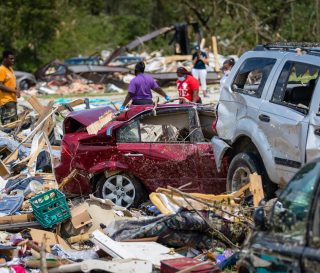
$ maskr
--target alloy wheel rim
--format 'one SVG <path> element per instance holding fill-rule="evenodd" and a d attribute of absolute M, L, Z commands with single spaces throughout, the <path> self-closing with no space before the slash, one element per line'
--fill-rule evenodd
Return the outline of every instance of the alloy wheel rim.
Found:
<path fill-rule="evenodd" d="M 242 187 L 249 182 L 249 176 L 251 173 L 250 169 L 247 167 L 238 167 L 235 171 L 232 177 L 232 181 L 231 188 L 232 192 L 239 190 Z"/>
<path fill-rule="evenodd" d="M 136 194 L 134 186 L 131 180 L 125 176 L 121 175 L 114 175 L 116 176 L 109 177 L 105 182 L 103 185 L 102 190 L 102 195 L 103 199 L 109 199 L 115 203 L 117 205 L 122 206 L 127 208 L 131 205 L 133 204 L 135 197 Z"/>

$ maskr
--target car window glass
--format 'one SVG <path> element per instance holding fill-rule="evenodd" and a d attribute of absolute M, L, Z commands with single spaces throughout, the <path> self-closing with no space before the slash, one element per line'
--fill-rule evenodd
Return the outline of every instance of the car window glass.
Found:
<path fill-rule="evenodd" d="M 314 190 L 317 184 L 319 173 L 319 163 L 310 163 L 301 169 L 293 178 L 288 185 L 282 192 L 274 206 L 271 221 L 272 232 L 277 233 L 281 233 L 281 236 L 300 242 L 304 242 L 307 224 L 307 220 L 309 211 L 314 193 Z"/>
<path fill-rule="evenodd" d="M 316 207 L 315 212 L 313 219 L 313 222 L 311 242 L 312 245 L 318 248 L 320 248 L 320 195 L 318 195 L 316 203 Z"/>
<path fill-rule="evenodd" d="M 173 113 L 157 114 L 156 116 L 148 115 L 140 119 L 141 142 L 190 142 L 190 136 L 188 112 L 177 112 Z"/>
<path fill-rule="evenodd" d="M 303 113 L 307 115 L 312 97 L 316 84 L 319 74 L 319 68 L 313 65 L 289 61 L 285 64 L 279 77 L 276 85 L 272 99 L 272 102 L 284 104 L 285 105 Z"/>
<path fill-rule="evenodd" d="M 127 125 L 125 125 L 118 129 L 116 133 L 117 141 L 117 142 L 124 143 L 140 142 L 139 122 L 140 121 L 134 121 Z"/>
<path fill-rule="evenodd" d="M 261 97 L 262 92 L 265 84 L 272 69 L 276 61 L 275 59 L 265 58 L 249 58 L 242 64 L 232 85 L 232 89 L 233 91 L 256 97 Z"/>

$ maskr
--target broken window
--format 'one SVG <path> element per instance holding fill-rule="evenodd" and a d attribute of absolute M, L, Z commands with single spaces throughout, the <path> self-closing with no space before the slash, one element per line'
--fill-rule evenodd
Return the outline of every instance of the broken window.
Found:
<path fill-rule="evenodd" d="M 136 120 L 127 125 L 125 125 L 118 129 L 116 133 L 117 141 L 121 143 L 141 142 L 140 141 L 139 122 L 140 121 Z"/>
<path fill-rule="evenodd" d="M 309 210 L 311 205 L 319 175 L 318 174 L 317 162 L 306 166 L 298 172 L 283 191 L 276 202 L 273 211 L 272 219 L 271 220 L 272 232 L 276 233 L 280 233 L 281 236 L 291 240 L 303 243 L 305 239 Z"/>
<path fill-rule="evenodd" d="M 173 113 L 159 113 L 155 116 L 152 114 L 148 114 L 141 117 L 135 121 L 118 129 L 116 134 L 117 136 L 117 141 L 122 143 L 141 142 L 189 142 L 191 137 L 195 130 L 190 132 L 189 125 L 189 115 L 188 111 L 180 111 Z"/>
<path fill-rule="evenodd" d="M 272 99 L 272 102 L 282 104 L 292 108 L 305 114 L 309 113 L 308 112 L 312 97 L 319 74 L 319 68 L 315 66 L 308 64 L 288 61 L 284 66 L 276 85 Z"/>
<path fill-rule="evenodd" d="M 216 134 L 213 129 L 213 122 L 214 122 L 216 117 L 215 112 L 215 111 L 202 110 L 198 110 L 198 114 L 200 122 L 200 124 L 204 139 L 207 142 L 211 142 L 212 137 Z"/>
<path fill-rule="evenodd" d="M 182 111 L 174 113 L 158 113 L 156 116 L 150 115 L 145 116 L 140 119 L 140 123 L 141 141 L 144 142 L 186 142 L 190 141 L 190 135 L 188 113 L 187 111 L 181 112 Z"/>
<path fill-rule="evenodd" d="M 261 58 L 250 58 L 245 61 L 241 66 L 234 81 L 232 85 L 232 89 L 233 91 L 260 98 L 265 84 L 272 69 L 277 59 Z"/>

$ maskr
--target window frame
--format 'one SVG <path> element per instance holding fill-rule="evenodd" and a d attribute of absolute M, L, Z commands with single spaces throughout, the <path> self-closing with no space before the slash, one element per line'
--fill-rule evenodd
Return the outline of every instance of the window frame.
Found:
<path fill-rule="evenodd" d="M 116 143 L 133 143 L 137 144 L 138 143 L 144 143 L 142 142 L 141 142 L 141 138 L 140 123 L 139 116 L 138 118 L 134 118 L 134 119 L 126 123 L 122 126 L 116 129 L 115 136 L 116 134 Z M 138 133 L 139 141 L 135 142 L 129 141 L 119 141 L 118 136 L 119 131 L 125 127 L 127 127 L 131 125 L 136 122 L 137 122 L 138 126 Z"/>
<path fill-rule="evenodd" d="M 277 62 L 277 58 L 268 57 L 264 57 L 262 56 L 260 57 L 250 57 L 244 60 L 242 64 L 240 66 L 235 76 L 232 81 L 231 88 L 232 91 L 237 93 L 257 98 L 261 98 L 266 84 L 270 76 L 273 69 Z M 256 91 L 261 90 L 258 94 L 258 92 L 253 93 L 255 94 L 250 94 L 242 90 L 245 90 L 240 88 L 235 88 L 235 82 L 241 71 L 244 67 L 247 62 L 251 60 L 260 60 L 258 59 L 270 60 L 274 61 L 274 62 L 271 69 L 270 70 L 266 79 L 264 80 L 263 85 L 262 87 L 261 85 L 261 81 L 257 89 L 258 90 Z M 249 72 L 246 78 L 246 82 L 248 78 L 248 76 L 253 70 Z M 262 76 L 261 80 L 263 78 Z"/>
<path fill-rule="evenodd" d="M 123 125 L 121 127 L 117 128 L 115 134 L 117 143 L 139 143 L 144 144 L 148 143 L 153 144 L 159 143 L 164 144 L 193 144 L 197 142 L 192 139 L 192 137 L 193 133 L 191 132 L 190 115 L 190 111 L 195 111 L 198 116 L 198 111 L 192 108 L 184 108 L 180 109 L 178 108 L 172 109 L 168 108 L 170 109 L 159 109 L 157 112 L 157 116 L 159 116 L 163 114 L 184 112 L 187 116 L 188 120 L 188 127 L 190 140 L 188 141 L 164 141 L 146 142 L 142 142 L 141 135 L 141 126 L 140 122 L 144 117 L 151 116 L 154 114 L 151 110 L 146 113 L 145 112 L 139 115 L 134 117 L 133 119 L 128 121 Z M 125 127 L 128 126 L 135 122 L 138 122 L 138 124 L 139 142 L 120 142 L 118 139 L 118 133 L 120 129 Z M 202 132 L 201 126 L 199 123 L 197 128 L 197 130 L 201 129 L 201 134 Z M 192 130 L 196 131 L 195 129 Z"/>
<path fill-rule="evenodd" d="M 301 107 L 297 107 L 299 106 L 282 100 L 284 100 L 287 89 L 286 87 L 286 89 L 284 93 L 281 97 L 282 97 L 281 101 L 275 101 L 273 100 L 277 86 L 285 67 L 289 62 L 290 64 L 290 69 L 285 81 L 285 85 L 287 88 L 288 82 L 291 74 L 292 66 L 295 64 L 300 64 L 310 66 L 312 66 L 318 69 L 318 75 L 316 78 L 317 81 L 320 77 L 320 66 L 319 66 L 305 62 L 288 59 L 289 60 L 286 60 L 282 67 L 274 87 L 271 98 L 270 98 L 269 102 L 275 104 L 283 106 L 296 111 L 304 115 L 305 117 L 309 113 L 316 86 L 317 85 L 315 85 L 313 90 L 311 99 L 309 104 L 308 109 Z"/>

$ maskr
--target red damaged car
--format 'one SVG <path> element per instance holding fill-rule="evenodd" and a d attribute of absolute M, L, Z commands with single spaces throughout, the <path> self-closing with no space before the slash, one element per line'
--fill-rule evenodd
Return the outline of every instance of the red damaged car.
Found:
<path fill-rule="evenodd" d="M 187 184 L 183 191 L 219 194 L 226 190 L 226 163 L 221 172 L 217 174 L 212 147 L 210 140 L 215 133 L 212 126 L 215 120 L 215 112 L 212 106 L 185 104 L 163 104 L 154 109 L 151 105 L 134 106 L 117 116 L 99 131 L 97 135 L 89 135 L 85 128 L 111 108 L 106 107 L 73 112 L 64 120 L 64 135 L 61 146 L 61 162 L 55 169 L 56 177 L 59 183 L 73 170 L 78 170 L 75 176 L 63 189 L 68 194 L 84 195 L 92 192 L 101 198 L 110 199 L 116 204 L 126 207 L 139 205 L 146 197 L 148 193 L 154 191 L 159 187 L 165 187 L 169 185 L 173 187 L 180 187 Z"/>

